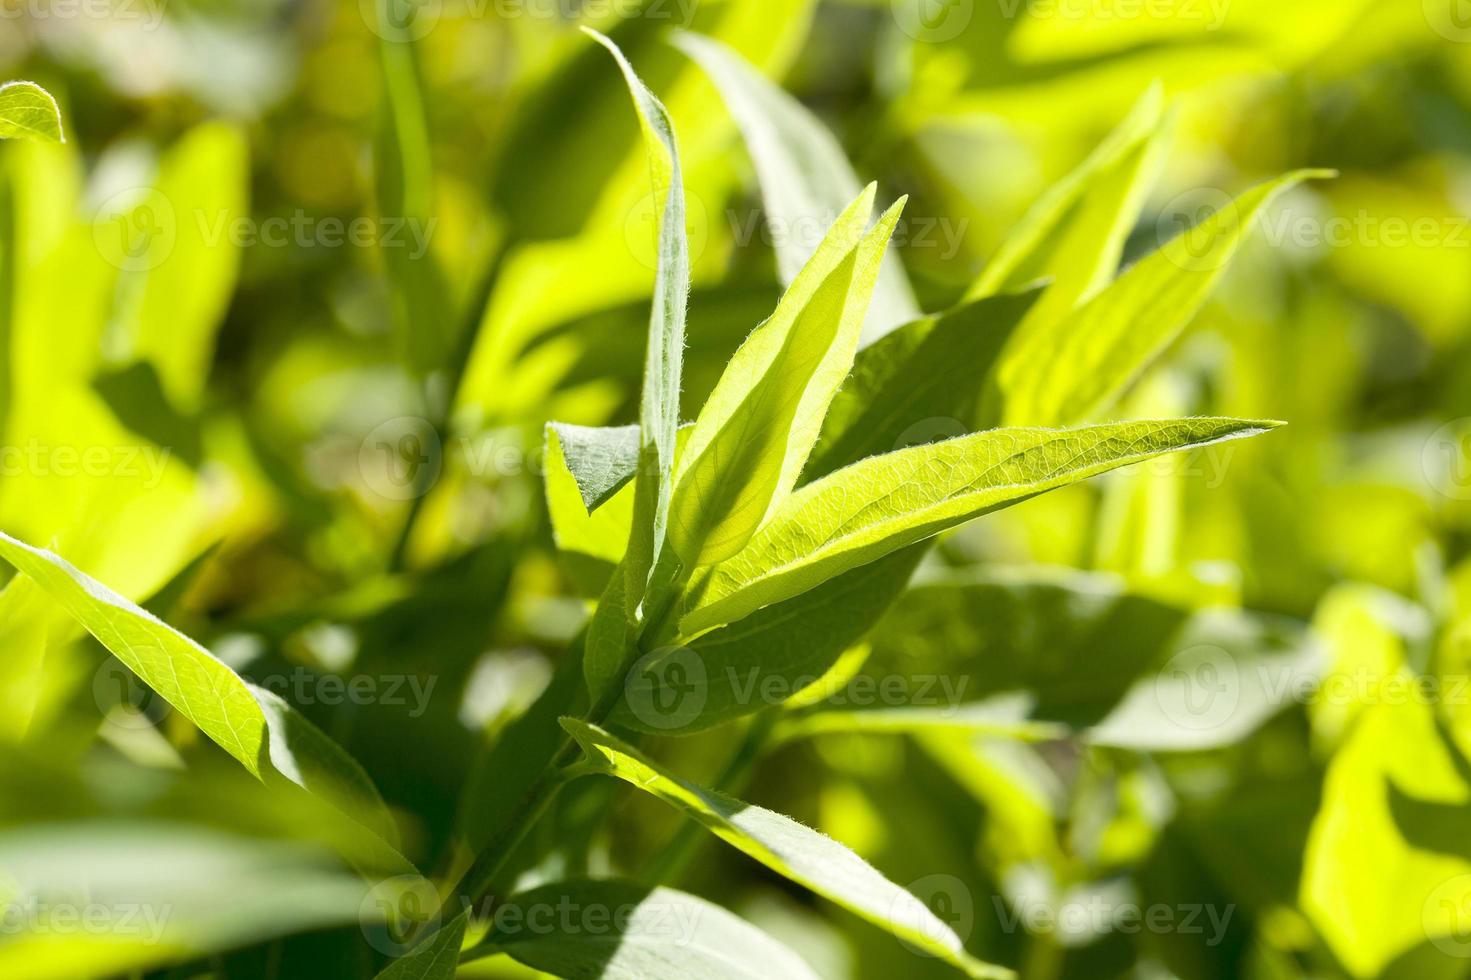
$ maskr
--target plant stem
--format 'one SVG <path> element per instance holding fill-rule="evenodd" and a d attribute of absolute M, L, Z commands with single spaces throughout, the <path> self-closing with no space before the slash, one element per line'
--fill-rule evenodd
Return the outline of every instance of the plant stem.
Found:
<path fill-rule="evenodd" d="M 517 805 L 462 877 L 455 890 L 455 902 L 472 908 L 500 884 L 498 880 L 515 850 L 544 813 L 559 790 L 570 779 L 590 771 L 575 765 L 579 749 L 571 736 L 564 736 L 550 761 L 527 790 Z M 685 570 L 677 567 L 670 570 L 667 584 L 661 586 L 648 598 L 652 614 L 644 621 L 637 636 L 627 647 L 620 670 L 581 720 L 595 726 L 603 724 L 621 699 L 627 674 L 636 659 L 647 647 L 664 641 L 671 630 L 672 613 L 687 581 Z M 622 574 L 621 566 L 613 574 Z"/>

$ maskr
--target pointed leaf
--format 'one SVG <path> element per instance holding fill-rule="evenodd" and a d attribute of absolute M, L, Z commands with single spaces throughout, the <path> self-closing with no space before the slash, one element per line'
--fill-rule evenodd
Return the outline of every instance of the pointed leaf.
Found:
<path fill-rule="evenodd" d="M 592 513 L 632 479 L 637 469 L 640 441 L 638 425 L 615 427 L 590 427 L 554 422 L 548 424 L 549 435 L 556 434 L 561 458 L 573 477 L 588 514 Z"/>
<path fill-rule="evenodd" d="M 672 487 L 687 300 L 690 280 L 683 185 L 678 150 L 670 118 L 664 106 L 642 82 L 615 43 L 585 26 L 582 30 L 609 50 L 622 72 L 636 108 L 648 150 L 657 215 L 657 266 L 641 399 L 639 471 L 635 489 L 635 519 L 626 564 L 629 610 L 637 609 L 648 586 L 649 577 L 663 553 Z"/>
<path fill-rule="evenodd" d="M 281 776 L 324 799 L 378 835 L 392 842 L 396 836 L 393 821 L 367 774 L 339 746 L 277 696 L 247 682 L 200 645 L 51 552 L 36 548 L 0 532 L 0 556 L 33 580 L 65 608 L 87 631 L 150 687 L 261 780 Z"/>
<path fill-rule="evenodd" d="M 956 422 L 975 415 L 974 407 L 992 386 L 992 368 L 1009 336 L 1037 300 L 1041 290 L 1035 289 L 1020 293 L 999 295 L 957 307 L 942 315 L 909 323 L 859 353 L 852 374 L 832 403 L 823 424 L 822 435 L 807 465 L 807 476 L 821 476 L 867 457 L 927 439 L 913 427 L 941 420 Z"/>
<path fill-rule="evenodd" d="M 685 635 L 738 619 L 761 607 L 799 594 L 843 572 L 999 508 L 1118 467 L 1163 453 L 1260 433 L 1280 423 L 1213 418 L 1107 424 L 1070 430 L 1000 429 L 904 449 L 859 462 L 798 490 L 740 554 L 710 570 L 680 626 Z"/>
<path fill-rule="evenodd" d="M 583 880 L 549 884 L 510 897 L 496 913 L 498 928 L 488 937 L 497 950 L 534 969 L 560 977 L 598 977 L 613 980 L 686 980 L 690 977 L 801 980 L 816 980 L 817 974 L 793 951 L 725 908 L 681 891 L 625 881 Z"/>
<path fill-rule="evenodd" d="M 821 227 L 859 193 L 860 183 L 833 134 L 808 110 L 722 42 L 695 33 L 677 32 L 672 42 L 699 65 L 715 85 L 742 134 L 759 180 L 767 221 L 778 229 Z M 919 318 L 921 312 L 897 255 L 884 256 L 862 331 L 862 343 L 871 343 L 900 325 Z M 791 284 L 814 253 L 812 243 L 795 234 L 773 234 L 779 273 L 783 282 Z"/>
<path fill-rule="evenodd" d="M 445 924 L 407 954 L 396 960 L 375 976 L 375 980 L 454 980 L 459 964 L 460 951 L 467 925 L 468 913 L 461 913 Z"/>
<path fill-rule="evenodd" d="M 1049 245 L 1061 234 L 1060 230 L 1081 201 L 1101 182 L 1101 176 L 1116 168 L 1122 158 L 1136 148 L 1158 129 L 1163 106 L 1163 88 L 1157 82 L 1147 90 L 1122 123 L 1111 132 L 1080 165 L 1040 196 L 1008 236 L 966 295 L 970 299 L 991 295 L 1009 288 L 1014 289 L 1040 276 L 1059 271 L 1048 263 Z M 1101 263 L 1091 264 L 1085 278 L 1104 272 L 1105 280 L 1112 275 L 1118 261 L 1115 253 L 1114 265 L 1101 268 Z M 1100 258 L 1105 250 L 1100 241 Z"/>
<path fill-rule="evenodd" d="M 41 86 L 29 81 L 12 81 L 0 85 L 0 138 L 18 138 L 49 142 L 64 142 L 59 109 L 53 97 Z"/>
<path fill-rule="evenodd" d="M 828 405 L 852 365 L 862 319 L 877 269 L 902 203 L 891 208 L 869 234 L 862 234 L 874 191 L 871 185 L 840 217 L 821 246 L 779 304 L 772 317 L 756 328 L 732 358 L 701 412 L 680 463 L 671 513 L 671 544 L 687 565 L 709 564 L 736 553 L 792 489 L 818 433 Z"/>
<path fill-rule="evenodd" d="M 577 740 L 591 762 L 607 774 L 620 778 L 690 816 L 704 828 L 771 869 L 829 899 L 921 949 L 954 965 L 974 977 L 1011 977 L 1010 971 L 974 960 L 965 953 L 959 938 L 916 897 L 894 884 L 847 847 L 783 815 L 699 787 L 673 776 L 631 747 L 601 729 L 567 717 L 562 724 Z"/>
<path fill-rule="evenodd" d="M 1298 171 L 1255 187 L 1127 270 L 1111 285 L 1071 315 L 1056 322 L 1002 362 L 1000 378 L 1008 424 L 1070 424 L 1088 418 L 1117 397 L 1136 375 L 1178 335 L 1204 302 L 1258 214 L 1277 194 L 1308 177 L 1328 175 L 1326 171 Z"/>

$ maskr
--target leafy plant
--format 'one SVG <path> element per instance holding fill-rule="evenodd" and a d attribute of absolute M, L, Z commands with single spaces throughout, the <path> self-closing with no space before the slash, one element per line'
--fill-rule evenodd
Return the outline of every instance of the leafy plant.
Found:
<path fill-rule="evenodd" d="M 1360 76 L 1421 26 L 1421 11 L 1310 12 L 1315 25 L 1246 4 L 1208 44 L 1167 17 L 1137 37 L 1099 19 L 974 9 L 958 37 L 938 36 L 951 10 L 734 0 L 690 8 L 680 31 L 663 31 L 653 5 L 444 17 L 436 5 L 369 4 L 358 17 L 289 30 L 302 49 L 218 46 L 213 10 L 175 14 L 128 52 L 153 70 L 118 83 L 112 46 L 79 37 L 36 58 L 72 118 L 34 82 L 0 84 L 0 911 L 28 925 L 0 931 L 0 976 L 21 978 L 684 977 L 1461 976 L 1471 882 L 1469 720 L 1453 693 L 1468 660 L 1464 431 L 1465 329 L 1447 249 L 1339 248 L 1321 264 L 1294 236 L 1414 187 L 1417 209 L 1447 204 L 1457 145 L 1428 137 L 1464 100 L 1451 69 L 1396 75 L 1420 109 L 1371 123 L 1394 138 L 1370 151 L 1341 135 L 1365 110 Z M 1267 177 L 1235 197 L 1181 188 L 1239 173 Z M 68 908 L 143 916 L 68 933 Z M 1198 929 L 1153 923 L 1159 909 L 1201 912 Z M 923 241 L 949 221 L 955 250 L 941 257 Z M 369 238 L 331 246 L 334 220 Z M 1291 76 L 1259 92 L 1262 62 Z M 1405 489 L 1405 467 L 1439 496 Z M 1442 157 L 1399 159 L 1422 141 Z M 393 223 L 427 236 L 406 249 Z"/>

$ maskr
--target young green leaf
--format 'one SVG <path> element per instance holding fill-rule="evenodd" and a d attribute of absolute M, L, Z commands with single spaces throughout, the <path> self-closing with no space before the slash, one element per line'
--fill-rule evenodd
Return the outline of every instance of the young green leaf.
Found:
<path fill-rule="evenodd" d="M 29 81 L 12 81 L 0 85 L 0 139 L 28 139 L 46 142 L 64 142 L 60 113 L 54 98 L 41 86 Z"/>
<path fill-rule="evenodd" d="M 826 673 L 847 648 L 858 642 L 904 588 L 924 550 L 913 548 L 855 569 L 787 601 L 768 606 L 732 624 L 708 632 L 685 645 L 638 661 L 625 682 L 625 696 L 611 718 L 619 726 L 660 735 L 688 735 L 773 706 Z"/>
<path fill-rule="evenodd" d="M 942 315 L 909 323 L 859 352 L 852 374 L 833 401 L 824 420 L 822 434 L 803 474 L 810 477 L 823 475 L 867 457 L 902 447 L 915 426 L 934 420 L 960 421 L 957 417 L 974 415 L 973 407 L 992 386 L 992 367 L 1014 329 L 1035 303 L 1042 290 L 1034 289 L 1020 293 L 999 295 L 959 306 Z"/>
<path fill-rule="evenodd" d="M 1084 269 L 1063 269 L 1048 261 L 1051 244 L 1062 236 L 1062 228 L 1084 199 L 1095 192 L 1124 156 L 1136 150 L 1158 130 L 1163 106 L 1163 88 L 1157 81 L 1144 93 L 1123 122 L 1110 133 L 1080 165 L 1039 197 L 1011 232 L 966 295 L 971 300 L 1015 288 L 1048 273 L 1078 276 L 1083 281 L 1091 281 L 1100 273 L 1110 277 L 1117 265 L 1117 246 L 1113 247 L 1114 264 L 1106 265 L 1108 234 L 1097 245 L 1098 258 Z M 1114 229 L 1126 222 L 1127 210 L 1120 200 Z"/>
<path fill-rule="evenodd" d="M 397 829 L 367 774 L 339 746 L 274 694 L 249 684 L 200 645 L 51 552 L 36 548 L 0 532 L 0 556 L 44 589 L 129 669 L 262 781 L 281 776 L 324 799 L 387 841 L 395 841 Z"/>
<path fill-rule="evenodd" d="M 1138 263 L 1074 313 L 1029 337 L 1024 347 L 1006 353 L 999 371 L 1007 424 L 1064 425 L 1087 419 L 1116 398 L 1141 370 L 1175 338 L 1203 304 L 1260 211 L 1282 191 L 1309 177 L 1331 175 L 1325 171 L 1297 171 L 1253 188 Z"/>
<path fill-rule="evenodd" d="M 408 953 L 392 962 L 376 976 L 374 980 L 454 980 L 459 964 L 460 952 L 468 922 L 468 912 L 462 912 L 441 927 Z"/>
<path fill-rule="evenodd" d="M 544 471 L 545 494 L 552 533 L 561 559 L 583 595 L 597 596 L 602 592 L 613 569 L 621 560 L 628 543 L 632 522 L 634 490 L 626 481 L 594 511 L 589 513 L 583 491 L 564 453 L 564 443 L 555 426 L 548 426 L 545 436 Z M 637 451 L 637 433 L 633 439 L 635 458 Z"/>
<path fill-rule="evenodd" d="M 900 450 L 857 463 L 796 491 L 738 555 L 712 568 L 697 589 L 680 625 L 686 635 L 738 619 L 761 607 L 794 596 L 848 570 L 1004 506 L 1155 455 L 1263 432 L 1281 423 L 1214 418 L 1119 423 L 1071 429 L 998 429 Z"/>
<path fill-rule="evenodd" d="M 958 936 L 916 897 L 894 884 L 847 847 L 783 815 L 699 787 L 671 775 L 636 750 L 604 731 L 569 717 L 562 724 L 578 741 L 590 762 L 607 774 L 625 781 L 680 810 L 715 835 L 780 874 L 837 903 L 909 943 L 956 966 L 975 978 L 1011 978 L 1011 971 L 978 961 L 967 955 Z"/>
<path fill-rule="evenodd" d="M 759 179 L 767 221 L 778 228 L 795 229 L 823 223 L 859 194 L 860 182 L 832 133 L 799 102 L 770 81 L 726 45 L 714 39 L 690 32 L 676 32 L 672 42 L 701 68 L 714 83 L 740 130 Z M 899 326 L 922 315 L 897 255 L 884 256 L 861 333 L 861 343 L 869 344 Z M 795 234 L 778 234 L 774 240 L 779 275 L 784 283 L 792 283 L 815 252 L 810 242 Z"/>
<path fill-rule="evenodd" d="M 667 110 L 638 77 L 617 45 L 597 32 L 583 26 L 582 30 L 609 50 L 619 66 L 636 107 L 648 150 L 657 217 L 657 265 L 641 400 L 639 469 L 635 487 L 635 518 L 624 568 L 628 577 L 626 601 L 631 612 L 638 608 L 648 587 L 650 576 L 663 555 L 672 491 L 687 300 L 690 280 L 683 183 L 675 134 Z"/>
<path fill-rule="evenodd" d="M 674 549 L 689 566 L 714 563 L 738 552 L 791 490 L 818 435 L 823 415 L 854 360 L 859 329 L 881 258 L 903 202 L 891 207 L 870 233 L 862 234 L 875 190 L 871 185 L 839 218 L 820 247 L 783 298 L 772 317 L 756 328 L 732 358 L 700 414 L 678 468 L 669 535 Z"/>
<path fill-rule="evenodd" d="M 493 951 L 504 952 L 528 967 L 560 977 L 627 978 L 631 980 L 686 980 L 693 977 L 719 978 L 816 980 L 817 974 L 798 955 L 762 931 L 719 905 L 673 889 L 617 880 L 579 880 L 549 884 L 510 897 L 496 912 L 497 928 L 487 937 Z M 555 910 L 574 909 L 572 918 Z"/>
<path fill-rule="evenodd" d="M 548 424 L 548 446 L 552 443 L 551 435 L 555 434 L 561 459 L 574 478 L 586 510 L 590 515 L 635 476 L 638 463 L 640 441 L 638 425 L 615 427 L 591 427 L 553 422 Z"/>

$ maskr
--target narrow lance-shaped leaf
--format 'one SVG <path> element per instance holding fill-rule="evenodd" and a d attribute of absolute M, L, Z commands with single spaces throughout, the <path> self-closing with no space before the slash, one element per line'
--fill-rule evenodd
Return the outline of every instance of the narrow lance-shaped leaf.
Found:
<path fill-rule="evenodd" d="M 875 191 L 872 185 L 844 212 L 769 319 L 755 329 L 732 358 L 700 414 L 679 465 L 671 514 L 670 543 L 689 566 L 717 562 L 739 551 L 794 486 L 834 394 L 852 366 L 860 326 L 877 270 L 902 202 L 891 208 L 869 234 L 862 233 Z"/>
<path fill-rule="evenodd" d="M 821 436 L 803 475 L 810 480 L 873 455 L 958 432 L 925 431 L 925 423 L 955 423 L 983 417 L 976 409 L 994 387 L 993 366 L 1012 333 L 1038 299 L 1042 290 L 1032 289 L 1024 292 L 1001 294 L 956 307 L 942 315 L 907 324 L 859 353 L 852 373 L 832 403 L 823 423 Z"/>
<path fill-rule="evenodd" d="M 375 138 L 375 194 L 380 220 L 410 222 L 409 231 L 428 236 L 436 221 L 434 206 L 434 173 L 429 128 L 414 39 L 390 8 L 396 0 L 377 0 L 376 32 L 380 35 L 379 51 L 383 89 L 382 112 Z M 390 282 L 394 329 L 399 347 L 415 370 L 428 371 L 443 367 L 453 347 L 453 317 L 448 283 L 433 251 L 404 247 L 390 235 L 380 236 L 382 260 Z"/>
<path fill-rule="evenodd" d="M 615 43 L 585 26 L 582 30 L 609 49 L 622 72 L 636 108 L 648 150 L 657 218 L 657 264 L 640 411 L 640 460 L 635 492 L 635 518 L 624 568 L 628 579 L 625 601 L 630 612 L 637 610 L 648 586 L 650 575 L 663 554 L 672 488 L 689 275 L 684 194 L 677 144 L 669 115 L 662 104 L 642 82 Z"/>
<path fill-rule="evenodd" d="M 1158 128 L 1163 105 L 1163 88 L 1157 82 L 1147 90 L 1122 123 L 1111 132 L 1080 165 L 1042 194 L 1008 236 L 965 296 L 974 299 L 1017 287 L 1050 271 L 1048 267 L 1049 244 L 1068 217 L 1104 174 L 1116 167 L 1123 156 L 1136 148 Z M 1090 265 L 1085 274 L 1090 277 L 1096 273 L 1098 265 Z"/>
<path fill-rule="evenodd" d="M 792 283 L 815 251 L 813 244 L 790 230 L 821 225 L 859 193 L 860 182 L 834 136 L 810 111 L 721 42 L 695 33 L 676 32 L 672 42 L 699 65 L 714 83 L 740 129 L 759 180 L 768 223 L 789 233 L 773 235 L 779 275 L 784 283 Z M 918 319 L 922 314 L 898 258 L 888 254 L 882 263 L 862 331 L 862 343 L 870 343 L 902 324 Z"/>
<path fill-rule="evenodd" d="M 1330 175 L 1325 171 L 1298 171 L 1255 187 L 1127 270 L 1115 282 L 1071 315 L 1060 320 L 1003 362 L 1000 375 L 1007 424 L 1069 424 L 1088 418 L 1116 398 L 1140 371 L 1178 335 L 1204 302 L 1258 214 L 1277 194 L 1308 177 Z"/>
<path fill-rule="evenodd" d="M 1118 271 L 1126 240 L 1136 225 L 1147 196 L 1156 179 L 1168 147 L 1168 127 L 1159 119 L 1160 99 L 1157 87 L 1143 100 L 1132 118 L 1120 128 L 1124 133 L 1137 133 L 1137 141 L 1126 146 L 1116 159 L 1092 173 L 1067 217 L 1028 266 L 1037 278 L 1045 278 L 1050 285 L 1020 325 L 1009 345 L 1003 365 L 1019 359 L 1043 360 L 1056 355 L 1052 346 L 1056 324 L 1111 283 Z"/>
<path fill-rule="evenodd" d="M 0 139 L 28 139 L 45 142 L 64 142 L 60 113 L 54 98 L 41 86 L 29 81 L 12 81 L 0 85 Z"/>
<path fill-rule="evenodd" d="M 754 926 L 719 905 L 676 890 L 620 880 L 580 880 L 549 884 L 509 897 L 496 913 L 497 927 L 488 938 L 488 952 L 501 952 L 534 969 L 560 977 L 595 977 L 646 980 L 686 980 L 691 977 L 738 978 L 745 980 L 816 980 L 817 975 L 797 954 Z"/>
<path fill-rule="evenodd" d="M 738 555 L 712 568 L 695 593 L 680 626 L 686 635 L 738 619 L 763 606 L 797 595 L 848 570 L 1009 504 L 1162 453 L 1260 433 L 1281 423 L 1215 418 L 1116 423 L 1065 430 L 1025 428 L 991 430 L 869 458 L 798 490 Z"/>
<path fill-rule="evenodd" d="M 562 724 L 578 741 L 590 761 L 602 771 L 651 794 L 691 817 L 707 830 L 783 876 L 810 889 L 888 931 L 913 946 L 956 966 L 974 978 L 1010 978 L 1011 971 L 975 960 L 966 953 L 958 936 L 915 896 L 894 884 L 847 847 L 781 814 L 695 786 L 667 772 L 633 748 L 600 729 L 568 717 Z"/>
<path fill-rule="evenodd" d="M 407 954 L 391 962 L 386 968 L 376 975 L 375 980 L 453 980 L 458 968 L 461 948 L 468 922 L 468 913 L 463 912 L 446 923 Z"/>
<path fill-rule="evenodd" d="M 131 671 L 262 781 L 280 775 L 319 796 L 388 841 L 396 838 L 393 821 L 367 774 L 340 747 L 273 693 L 251 685 L 200 645 L 49 551 L 36 548 L 0 532 L 0 556 L 44 589 Z"/>

